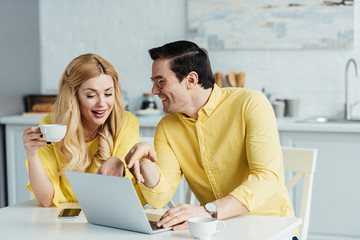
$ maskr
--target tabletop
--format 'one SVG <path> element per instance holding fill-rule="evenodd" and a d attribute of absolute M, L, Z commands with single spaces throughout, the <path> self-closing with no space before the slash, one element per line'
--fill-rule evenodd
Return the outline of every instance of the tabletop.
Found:
<path fill-rule="evenodd" d="M 60 208 L 43 208 L 34 200 L 26 202 L 0 209 L 0 230 L 1 238 L 9 240 L 16 239 L 38 240 L 45 239 L 74 239 L 78 240 L 121 239 L 133 240 L 158 239 L 194 239 L 189 230 L 177 231 L 168 231 L 151 235 L 139 233 L 113 228 L 100 226 L 88 223 L 85 216 L 82 211 L 79 218 L 71 220 L 62 220 L 57 217 L 62 208 L 71 207 L 78 207 L 78 203 L 72 203 L 62 204 Z M 215 239 L 270 240 L 280 240 L 291 239 L 292 231 L 302 223 L 301 219 L 297 218 L 273 217 L 249 215 L 245 215 L 225 220 L 226 226 L 224 230 L 213 235 L 211 239 Z"/>

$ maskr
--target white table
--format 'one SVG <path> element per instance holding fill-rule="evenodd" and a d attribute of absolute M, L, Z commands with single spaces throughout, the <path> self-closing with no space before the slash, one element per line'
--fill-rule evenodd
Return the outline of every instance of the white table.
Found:
<path fill-rule="evenodd" d="M 195 239 L 188 230 L 178 231 L 171 231 L 150 235 L 138 233 L 112 228 L 99 226 L 88 223 L 82 211 L 77 220 L 60 220 L 57 216 L 61 209 L 67 207 L 77 207 L 79 204 L 73 203 L 62 204 L 61 208 L 42 208 L 35 200 L 31 200 L 23 203 L 0 209 L 0 238 L 6 240 L 20 239 L 33 240 L 47 240 L 68 239 L 83 240 L 124 239 L 128 240 L 137 239 L 135 240 L 149 239 Z M 302 223 L 301 219 L 295 218 L 285 218 L 247 215 L 225 220 L 226 228 L 221 232 L 213 235 L 212 239 L 270 240 L 287 240 L 291 239 L 292 231 Z"/>

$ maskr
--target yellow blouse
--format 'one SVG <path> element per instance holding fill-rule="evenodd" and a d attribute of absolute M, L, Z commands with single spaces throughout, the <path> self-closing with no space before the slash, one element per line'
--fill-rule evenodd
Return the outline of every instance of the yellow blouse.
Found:
<path fill-rule="evenodd" d="M 52 143 L 51 145 L 38 149 L 38 153 L 43 166 L 48 176 L 53 184 L 54 190 L 53 205 L 59 207 L 61 203 L 68 202 L 78 202 L 71 187 L 66 177 L 59 174 L 62 170 L 64 165 L 66 165 L 68 161 L 55 149 Z M 114 142 L 114 151 L 113 155 L 124 161 L 125 157 L 128 152 L 139 140 L 139 120 L 131 113 L 126 111 L 124 112 L 123 121 L 119 136 Z M 127 169 L 126 173 L 126 177 L 132 179 L 135 188 L 142 204 L 145 205 L 146 203 L 142 195 L 138 185 L 136 185 L 132 175 Z M 91 153 L 94 153 L 98 147 L 98 138 L 96 137 L 93 141 L 86 143 Z M 93 160 L 87 172 L 96 174 L 99 168 Z M 50 114 L 41 120 L 40 125 L 51 123 Z M 36 197 L 31 187 L 30 182 L 28 182 L 27 187 L 32 193 L 36 200 Z M 28 159 L 26 159 L 26 165 L 28 169 Z"/>
<path fill-rule="evenodd" d="M 210 98 L 206 105 L 200 110 L 198 119 L 190 118 L 182 114 L 167 114 L 158 124 L 155 136 L 155 144 L 157 156 L 157 163 L 161 176 L 159 183 L 152 190 L 141 184 L 141 190 L 149 204 L 156 208 L 161 208 L 171 199 L 177 188 L 183 173 L 193 192 L 202 205 L 230 194 L 236 198 L 249 209 L 249 214 L 293 217 L 294 213 L 288 193 L 284 183 L 284 173 L 282 156 L 276 121 L 272 107 L 264 95 L 257 91 L 239 88 L 220 88 L 215 85 Z"/>

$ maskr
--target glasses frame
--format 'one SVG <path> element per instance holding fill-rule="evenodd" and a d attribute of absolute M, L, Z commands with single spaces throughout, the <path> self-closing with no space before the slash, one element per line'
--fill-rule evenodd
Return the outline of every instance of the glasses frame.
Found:
<path fill-rule="evenodd" d="M 156 78 L 150 77 L 150 78 L 152 82 L 152 84 L 155 84 L 159 89 L 163 89 L 164 85 L 166 84 L 167 80 L 162 78 Z"/>

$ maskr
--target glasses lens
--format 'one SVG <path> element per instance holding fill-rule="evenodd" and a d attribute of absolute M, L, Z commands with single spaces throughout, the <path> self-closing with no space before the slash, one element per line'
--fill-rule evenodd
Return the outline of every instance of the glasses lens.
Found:
<path fill-rule="evenodd" d="M 152 84 L 156 84 L 157 87 L 161 89 L 162 88 L 161 84 L 162 85 L 161 83 L 163 82 L 160 83 L 161 80 L 158 80 L 151 77 Z"/>

